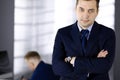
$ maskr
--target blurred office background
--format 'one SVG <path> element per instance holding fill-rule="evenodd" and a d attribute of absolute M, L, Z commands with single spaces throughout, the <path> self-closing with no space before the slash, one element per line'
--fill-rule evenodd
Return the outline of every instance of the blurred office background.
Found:
<path fill-rule="evenodd" d="M 11 78 L 11 79 L 8 80 L 11 80 L 12 78 L 13 75 L 12 71 L 13 73 L 13 54 L 14 34 L 13 35 L 14 31 L 14 0 L 0 0 L 0 80 L 3 78 Z M 9 68 L 7 71 L 8 66 Z M 10 76 L 9 74 L 10 72 Z"/>
<path fill-rule="evenodd" d="M 69 25 L 75 22 L 76 21 L 75 10 L 75 0 L 15 0 L 15 21 L 14 36 L 15 34 L 14 41 L 14 72 L 15 76 L 19 75 L 18 77 L 28 72 L 28 69 L 25 62 L 24 63 L 24 58 L 23 58 L 26 52 L 33 50 L 38 51 L 42 57 L 42 59 L 46 62 L 51 64 L 52 54 L 54 42 L 55 35 L 57 30 L 62 27 Z M 100 11 L 98 16 L 96 20 L 100 23 L 105 25 L 113 29 L 114 29 L 114 25 L 115 7 L 115 0 L 101 0 L 100 5 Z M 112 68 L 110 74 L 111 80 L 113 80 L 113 70 Z"/>

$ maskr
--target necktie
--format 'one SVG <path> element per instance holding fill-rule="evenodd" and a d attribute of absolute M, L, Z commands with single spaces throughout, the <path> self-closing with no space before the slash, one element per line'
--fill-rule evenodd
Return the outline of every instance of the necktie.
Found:
<path fill-rule="evenodd" d="M 81 37 L 82 49 L 83 53 L 86 53 L 86 50 L 87 40 L 89 32 L 88 30 L 82 30 L 81 33 Z"/>

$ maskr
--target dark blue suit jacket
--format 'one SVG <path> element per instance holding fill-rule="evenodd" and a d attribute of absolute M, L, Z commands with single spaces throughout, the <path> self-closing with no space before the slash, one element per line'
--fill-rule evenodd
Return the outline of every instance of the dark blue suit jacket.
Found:
<path fill-rule="evenodd" d="M 42 62 L 39 63 L 37 67 L 33 73 L 33 74 L 30 80 L 59 80 L 59 77 L 54 75 L 52 68 L 52 66 L 48 64 L 47 64 L 42 61 Z"/>
<path fill-rule="evenodd" d="M 108 72 L 110 69 L 112 65 L 115 54 L 115 34 L 113 30 L 97 23 L 98 22 L 94 22 L 94 24 L 91 31 L 88 42 L 87 47 L 87 53 L 85 54 L 82 53 L 81 46 L 80 37 L 81 35 L 77 26 L 77 21 L 76 23 L 66 27 L 59 29 L 56 36 L 53 53 L 53 60 L 52 58 L 53 69 L 55 73 L 56 74 L 61 76 L 61 80 L 109 80 L 109 77 Z M 69 56 L 74 57 L 74 56 L 77 57 L 75 61 L 75 65 L 74 67 L 70 64 L 65 62 L 64 59 Z M 108 55 L 104 58 L 97 58 L 98 53 L 103 49 L 108 51 Z M 89 77 L 87 77 L 87 74 L 90 73 Z"/>

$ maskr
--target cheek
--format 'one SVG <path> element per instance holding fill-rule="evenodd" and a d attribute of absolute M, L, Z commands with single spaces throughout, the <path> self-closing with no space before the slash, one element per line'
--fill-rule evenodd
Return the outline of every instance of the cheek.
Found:
<path fill-rule="evenodd" d="M 96 18 L 98 14 L 96 13 L 97 14 L 93 14 L 93 18 Z"/>
<path fill-rule="evenodd" d="M 77 14 L 76 16 L 78 20 L 82 19 L 82 15 L 81 14 Z"/>
<path fill-rule="evenodd" d="M 95 19 L 97 15 L 95 14 L 91 15 L 88 17 L 92 20 L 96 20 Z"/>
<path fill-rule="evenodd" d="M 32 66 L 30 66 L 30 70 L 34 71 L 32 70 L 34 70 Z"/>
<path fill-rule="evenodd" d="M 32 65 L 29 64 L 28 66 L 31 71 L 33 67 L 32 66 Z"/>
<path fill-rule="evenodd" d="M 82 15 L 82 13 L 78 11 L 76 11 L 76 15 L 77 17 L 81 17 Z"/>

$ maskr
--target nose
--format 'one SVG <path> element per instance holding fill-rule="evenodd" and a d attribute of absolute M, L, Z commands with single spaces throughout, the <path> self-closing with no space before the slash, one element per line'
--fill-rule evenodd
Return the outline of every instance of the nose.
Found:
<path fill-rule="evenodd" d="M 88 11 L 85 11 L 83 14 L 83 18 L 86 19 L 90 18 L 89 17 L 89 15 Z"/>

